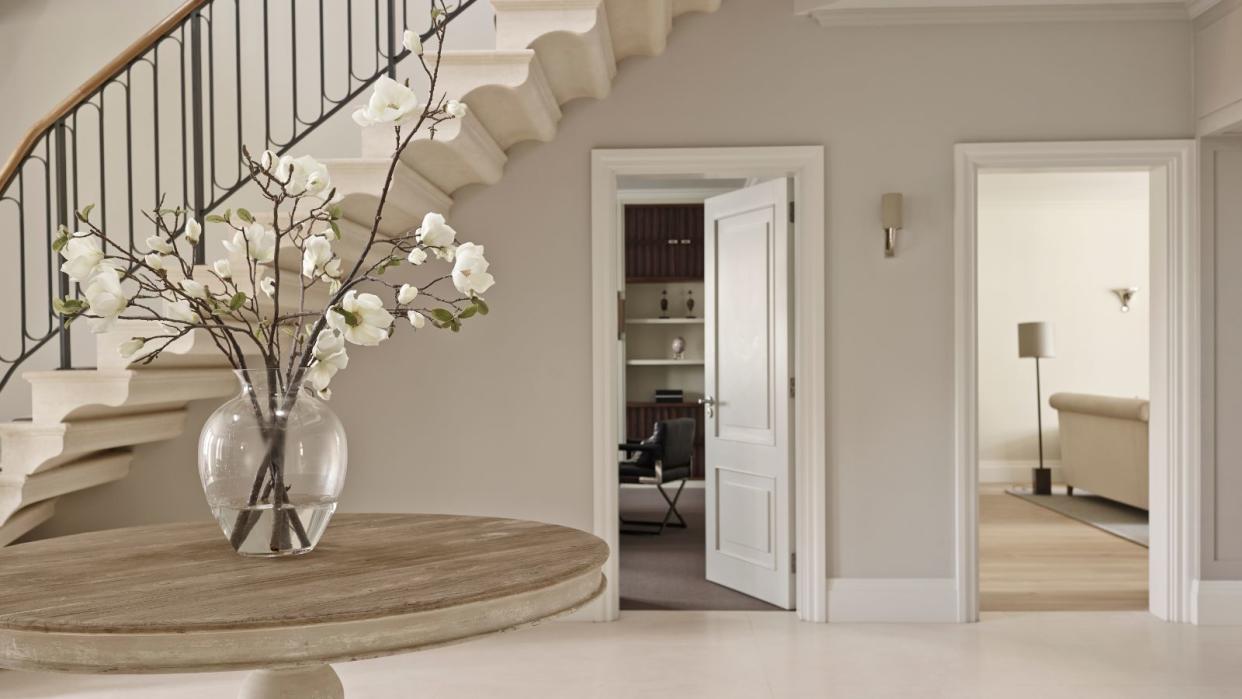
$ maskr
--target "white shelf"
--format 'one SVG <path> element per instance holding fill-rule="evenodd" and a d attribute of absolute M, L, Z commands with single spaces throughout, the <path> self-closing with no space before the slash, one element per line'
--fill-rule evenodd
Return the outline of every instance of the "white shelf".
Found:
<path fill-rule="evenodd" d="M 672 359 L 632 359 L 625 362 L 630 366 L 674 366 L 678 365 L 693 366 L 700 366 L 704 365 L 704 359 L 684 359 L 680 360 Z"/>
<path fill-rule="evenodd" d="M 704 318 L 626 318 L 626 324 L 641 325 L 672 325 L 695 324 L 704 324 Z"/>

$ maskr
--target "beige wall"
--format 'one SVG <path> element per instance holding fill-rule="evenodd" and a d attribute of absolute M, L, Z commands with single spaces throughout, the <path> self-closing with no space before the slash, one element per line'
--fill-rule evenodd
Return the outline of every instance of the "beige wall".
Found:
<path fill-rule="evenodd" d="M 1216 134 L 1225 129 L 1235 133 L 1242 132 L 1242 0 L 1225 0 L 1196 20 L 1195 101 L 1200 135 Z"/>
<path fill-rule="evenodd" d="M 1044 320 L 1054 325 L 1057 357 L 1041 361 L 1046 463 L 1060 459 L 1057 412 L 1048 405 L 1048 396 L 1060 391 L 1149 398 L 1148 242 L 1150 177 L 1146 172 L 1008 173 L 981 173 L 978 192 L 979 346 L 979 453 L 981 478 L 1010 466 L 1030 467 L 1038 458 L 1035 404 L 1035 360 L 1018 358 L 1017 323 Z M 1141 287 L 1128 312 L 1123 314 L 1112 288 Z"/>
<path fill-rule="evenodd" d="M 1202 565 L 1204 577 L 1210 579 L 1242 579 L 1242 512 L 1237 505 L 1242 499 L 1242 469 L 1238 468 L 1238 459 L 1242 452 L 1242 435 L 1236 427 L 1242 423 L 1242 325 L 1237 321 L 1242 315 L 1242 277 L 1237 272 L 1242 261 L 1242 158 L 1242 138 L 1205 140 L 1202 147 L 1204 203 L 1203 218 L 1205 293 L 1205 374 L 1215 377 L 1215 383 L 1205 386 L 1205 444 L 1202 475 L 1203 535 Z"/>
<path fill-rule="evenodd" d="M 526 516 L 588 528 L 591 524 L 589 235 L 589 151 L 595 147 L 825 144 L 828 148 L 828 314 L 830 575 L 841 577 L 950 577 L 952 573 L 953 143 L 967 141 L 1186 137 L 1195 129 L 1190 87 L 1190 27 L 1173 23 L 824 29 L 791 13 L 789 3 L 729 0 L 718 14 L 683 19 L 665 56 L 625 62 L 609 100 L 569 105 L 556 142 L 514 148 L 505 180 L 493 187 L 460 192 L 452 219 L 465 236 L 484 242 L 500 283 L 488 296 L 494 312 L 458 337 L 408 334 L 375 350 L 359 350 L 333 401 L 350 431 L 352 468 L 343 503 L 346 509 L 462 511 Z M 142 490 L 154 502 L 146 513 L 115 507 L 75 526 L 116 526 L 137 518 L 205 516 L 192 467 L 192 439 L 143 451 L 135 478 L 61 502 L 66 512 L 93 498 L 131 504 Z M 907 193 L 907 223 L 896 259 L 883 259 L 878 218 L 879 196 L 888 190 Z"/>

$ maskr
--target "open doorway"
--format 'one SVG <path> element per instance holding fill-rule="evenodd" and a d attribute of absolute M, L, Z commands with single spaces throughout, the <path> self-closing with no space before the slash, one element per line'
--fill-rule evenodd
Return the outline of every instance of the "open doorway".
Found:
<path fill-rule="evenodd" d="M 793 449 L 790 435 L 792 396 L 774 389 L 790 384 L 790 197 L 786 177 L 762 181 L 704 178 L 662 179 L 623 177 L 617 199 L 624 239 L 619 370 L 623 377 L 624 444 L 619 465 L 619 576 L 621 609 L 761 611 L 793 607 L 792 534 Z"/>
<path fill-rule="evenodd" d="M 1148 419 L 1150 404 L 1150 286 L 1151 173 L 1144 170 L 1004 170 L 979 173 L 977 203 L 978 239 L 979 558 L 981 611 L 1095 611 L 1148 609 Z"/>
<path fill-rule="evenodd" d="M 653 550 L 679 538 L 702 557 L 686 560 L 687 577 L 731 591 L 723 601 L 694 608 L 796 608 L 800 619 L 823 620 L 826 611 L 823 344 L 824 333 L 823 150 L 817 147 L 595 150 L 592 176 L 594 311 L 595 533 L 609 542 L 613 555 L 605 569 L 609 585 L 594 612 L 599 620 L 615 619 L 620 612 L 625 557 L 648 564 L 629 567 L 631 576 L 668 574 Z M 619 461 L 642 451 L 634 441 L 654 436 L 659 410 L 683 411 L 703 441 L 688 448 L 700 455 L 677 482 L 660 482 L 650 465 L 635 479 Z M 701 231 L 693 223 L 685 235 L 652 234 L 663 244 L 643 252 L 626 247 L 626 206 L 686 206 L 678 215 L 689 218 L 697 207 Z M 658 263 L 626 265 L 658 250 L 701 266 L 701 275 L 660 273 Z M 685 608 L 666 594 L 639 599 L 634 607 Z M 621 535 L 636 520 L 653 520 L 656 533 Z M 795 218 L 795 202 L 809 213 Z M 678 513 L 669 512 L 669 501 L 676 501 Z"/>
<path fill-rule="evenodd" d="M 959 619 L 977 621 L 980 610 L 1145 608 L 1166 621 L 1192 621 L 1197 560 L 1199 441 L 1199 246 L 1194 220 L 1194 143 L 1189 141 L 965 144 L 957 147 L 957 579 Z M 1028 426 L 1019 425 L 1019 402 L 1025 404 Z M 1146 255 L 1134 239 L 1145 228 Z M 1144 345 L 1126 354 L 1120 347 Z"/>

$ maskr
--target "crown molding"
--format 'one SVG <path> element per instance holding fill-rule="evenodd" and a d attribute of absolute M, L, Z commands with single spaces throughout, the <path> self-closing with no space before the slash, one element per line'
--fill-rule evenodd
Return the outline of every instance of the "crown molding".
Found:
<path fill-rule="evenodd" d="M 1187 7 L 1189 15 L 1192 19 L 1196 18 L 1220 4 L 1221 0 L 1187 0 Z"/>
<path fill-rule="evenodd" d="M 1062 0 L 1054 2 L 1034 0 L 795 0 L 795 13 L 810 16 L 823 26 L 910 25 L 1108 21 L 1186 21 L 1210 9 L 1221 0 Z"/>

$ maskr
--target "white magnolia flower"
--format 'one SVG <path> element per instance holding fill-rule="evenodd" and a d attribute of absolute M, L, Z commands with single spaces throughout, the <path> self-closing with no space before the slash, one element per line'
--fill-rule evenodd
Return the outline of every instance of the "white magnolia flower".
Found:
<path fill-rule="evenodd" d="M 201 236 L 202 228 L 198 221 L 193 218 L 188 218 L 183 229 L 183 238 L 192 244 L 197 244 Z"/>
<path fill-rule="evenodd" d="M 409 88 L 386 76 L 381 76 L 377 82 L 373 92 L 365 107 L 356 110 L 353 114 L 354 121 L 359 125 L 365 127 L 380 125 L 399 125 L 418 115 L 419 102 L 416 94 Z"/>
<path fill-rule="evenodd" d="M 238 255 L 247 256 L 259 263 L 268 263 L 274 260 L 276 248 L 276 234 L 257 222 L 247 226 L 243 231 L 236 232 L 232 240 L 221 241 L 228 252 Z"/>
<path fill-rule="evenodd" d="M 494 283 L 494 278 L 488 271 L 489 264 L 484 255 L 484 247 L 473 243 L 464 243 L 457 248 L 455 264 L 452 273 L 452 279 L 455 286 L 461 294 L 470 295 L 481 294 L 487 291 Z"/>
<path fill-rule="evenodd" d="M 66 261 L 61 265 L 60 270 L 70 277 L 74 282 L 84 283 L 96 272 L 104 258 L 101 241 L 88 233 L 75 233 L 60 252 Z"/>
<path fill-rule="evenodd" d="M 426 318 L 419 312 L 411 309 L 407 314 L 407 318 L 414 329 L 418 330 L 424 328 L 426 324 Z"/>
<path fill-rule="evenodd" d="M 222 279 L 229 279 L 232 273 L 230 261 L 227 259 L 219 259 L 214 262 L 212 266 L 216 274 Z"/>
<path fill-rule="evenodd" d="M 307 379 L 318 393 L 326 399 L 328 384 L 338 371 L 346 368 L 349 360 L 345 347 L 345 338 L 341 331 L 330 327 L 321 331 L 317 339 L 312 353 L 315 360 L 308 368 Z"/>
<path fill-rule="evenodd" d="M 312 235 L 305 240 L 302 270 L 303 277 L 313 278 L 319 273 L 323 272 L 333 257 L 333 252 L 330 241 L 323 235 Z"/>
<path fill-rule="evenodd" d="M 296 158 L 287 156 L 280 158 L 274 176 L 283 183 L 285 192 L 294 196 L 305 194 L 316 195 L 329 188 L 330 180 L 327 166 L 310 156 L 303 156 Z"/>
<path fill-rule="evenodd" d="M 198 299 L 205 299 L 207 296 L 206 287 L 201 283 L 192 279 L 184 279 L 177 283 L 181 289 L 190 297 Z"/>
<path fill-rule="evenodd" d="M 89 312 L 99 317 L 93 325 L 94 332 L 102 332 L 112 325 L 120 314 L 127 308 L 129 300 L 121 286 L 119 272 L 114 268 L 103 266 L 92 276 L 83 293 L 88 305 Z"/>
<path fill-rule="evenodd" d="M 274 164 L 278 163 L 279 159 L 276 153 L 270 150 L 264 150 L 260 157 L 260 164 L 263 170 L 270 171 Z"/>
<path fill-rule="evenodd" d="M 415 232 L 416 240 L 425 245 L 441 249 L 450 247 L 454 243 L 456 236 L 456 231 L 446 224 L 445 217 L 441 214 L 432 212 L 425 215 L 422 224 Z"/>
<path fill-rule="evenodd" d="M 397 298 L 399 303 L 403 304 L 407 304 L 413 301 L 419 294 L 419 289 L 409 284 L 404 284 L 400 287 Z"/>
<path fill-rule="evenodd" d="M 414 265 L 421 265 L 427 258 L 427 253 L 422 248 L 414 248 L 408 255 L 407 260 Z"/>
<path fill-rule="evenodd" d="M 403 34 L 402 44 L 405 48 L 415 55 L 422 55 L 424 49 L 419 34 L 411 30 L 406 29 Z"/>
<path fill-rule="evenodd" d="M 274 296 L 276 283 L 275 282 L 275 278 L 271 276 L 265 276 L 259 280 L 258 284 L 260 292 L 270 298 Z"/>
<path fill-rule="evenodd" d="M 466 104 L 457 100 L 451 100 L 446 104 L 445 111 L 451 116 L 455 118 L 462 118 L 467 114 L 468 109 Z"/>
<path fill-rule="evenodd" d="M 367 346 L 377 345 L 388 337 L 389 329 L 393 322 L 393 317 L 383 306 L 383 302 L 378 296 L 368 293 L 358 294 L 354 289 L 345 293 L 340 306 L 348 315 L 332 310 L 328 311 L 327 320 L 330 327 L 343 333 L 346 340 L 355 344 Z"/>
<path fill-rule="evenodd" d="M 140 351 L 141 351 L 145 344 L 145 340 L 141 338 L 131 338 L 120 345 L 118 349 L 120 356 L 127 359 L 132 357 Z"/>
<path fill-rule="evenodd" d="M 151 251 L 163 254 L 171 254 L 174 250 L 173 245 L 168 241 L 157 235 L 149 236 L 145 241 L 146 245 Z"/>
<path fill-rule="evenodd" d="M 165 301 L 164 306 L 164 316 L 166 320 L 174 321 L 184 323 L 192 323 L 196 322 L 198 318 L 196 313 L 192 309 L 190 302 L 187 300 L 181 300 L 177 301 Z"/>

